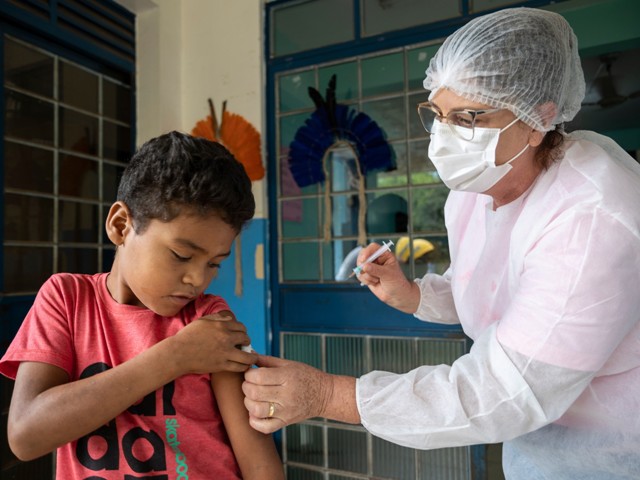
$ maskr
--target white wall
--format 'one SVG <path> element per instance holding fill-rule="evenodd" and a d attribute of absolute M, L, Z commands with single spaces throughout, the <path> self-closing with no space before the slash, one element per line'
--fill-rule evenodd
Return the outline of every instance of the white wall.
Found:
<path fill-rule="evenodd" d="M 227 100 L 227 109 L 246 118 L 259 132 L 263 132 L 263 98 L 264 86 L 262 66 L 262 25 L 263 5 L 261 0 L 118 0 L 118 2 L 136 14 L 137 70 L 136 74 L 137 92 L 137 146 L 153 137 L 171 130 L 190 131 L 197 121 L 209 114 L 207 99 L 212 98 L 219 117 L 223 100 Z M 265 179 L 252 183 L 256 199 L 256 218 L 266 218 Z M 263 138 L 263 159 L 265 150 Z"/>

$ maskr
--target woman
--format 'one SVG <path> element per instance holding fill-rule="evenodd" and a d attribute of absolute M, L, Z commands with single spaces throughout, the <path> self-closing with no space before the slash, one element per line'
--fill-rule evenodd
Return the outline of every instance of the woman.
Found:
<path fill-rule="evenodd" d="M 504 441 L 503 468 L 509 479 L 640 479 L 640 252 L 640 166 L 611 140 L 591 132 L 564 133 L 561 125 L 574 117 L 585 94 L 575 35 L 562 16 L 537 9 L 518 8 L 504 10 L 473 20 L 448 38 L 430 63 L 424 84 L 430 97 L 418 110 L 430 137 L 429 156 L 443 180 L 452 190 L 444 207 L 452 265 L 444 275 L 429 274 L 411 283 L 403 276 L 394 255 L 388 253 L 365 267 L 359 278 L 383 302 L 426 321 L 460 324 L 475 345 L 452 365 L 423 366 L 405 374 L 373 372 L 358 379 L 329 375 L 299 363 L 261 356 L 258 369 L 247 371 L 243 388 L 253 427 L 266 433 L 315 415 L 363 425 L 373 434 L 404 446 L 425 449 Z M 377 246 L 371 244 L 358 255 L 361 263 Z"/>

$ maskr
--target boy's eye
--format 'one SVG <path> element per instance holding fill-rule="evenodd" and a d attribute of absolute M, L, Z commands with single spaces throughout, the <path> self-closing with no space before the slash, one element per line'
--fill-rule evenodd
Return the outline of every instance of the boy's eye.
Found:
<path fill-rule="evenodd" d="M 191 259 L 191 257 L 184 257 L 175 252 L 176 251 L 171 250 L 171 251 L 174 256 L 178 261 L 185 262 Z"/>
<path fill-rule="evenodd" d="M 208 267 L 213 269 L 216 268 L 221 268 L 221 266 L 222 265 L 211 262 L 209 262 L 208 265 Z"/>

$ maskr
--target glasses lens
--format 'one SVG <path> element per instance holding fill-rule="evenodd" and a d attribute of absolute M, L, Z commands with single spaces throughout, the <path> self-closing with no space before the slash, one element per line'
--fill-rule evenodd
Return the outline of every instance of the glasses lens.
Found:
<path fill-rule="evenodd" d="M 438 114 L 428 106 L 421 103 L 418 107 L 418 113 L 422 124 L 425 130 L 431 134 L 434 121 Z"/>
<path fill-rule="evenodd" d="M 474 116 L 470 113 L 462 111 L 459 112 L 453 111 L 446 116 L 446 122 L 451 128 L 454 133 L 465 140 L 472 140 L 474 135 Z"/>

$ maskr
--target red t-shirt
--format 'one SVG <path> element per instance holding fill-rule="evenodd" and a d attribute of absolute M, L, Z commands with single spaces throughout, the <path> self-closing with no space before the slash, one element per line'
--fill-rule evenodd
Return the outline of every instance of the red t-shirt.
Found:
<path fill-rule="evenodd" d="M 90 434 L 59 448 L 57 454 L 57 479 L 126 480 L 149 478 L 156 480 L 237 479 L 241 478 L 212 390 L 209 375 L 192 374 L 181 377 L 150 394 L 108 423 Z M 20 362 L 33 361 L 52 364 L 65 370 L 72 381 L 87 377 L 123 363 L 162 340 L 173 335 L 190 322 L 205 315 L 229 309 L 224 299 L 211 295 L 202 295 L 173 317 L 162 317 L 145 308 L 119 304 L 111 298 L 106 286 L 107 274 L 88 275 L 58 274 L 51 277 L 43 286 L 14 340 L 0 362 L 0 373 L 14 379 Z"/>

